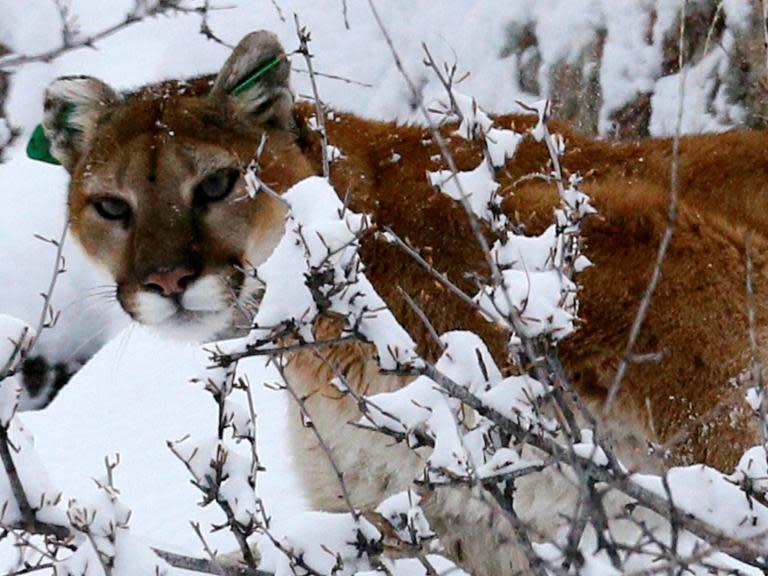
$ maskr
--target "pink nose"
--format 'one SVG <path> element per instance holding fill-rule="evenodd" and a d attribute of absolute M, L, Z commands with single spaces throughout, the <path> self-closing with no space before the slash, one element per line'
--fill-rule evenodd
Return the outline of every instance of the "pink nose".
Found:
<path fill-rule="evenodd" d="M 144 281 L 144 287 L 152 291 L 160 293 L 165 296 L 170 296 L 176 294 L 182 293 L 190 282 L 194 279 L 196 275 L 191 269 L 184 267 L 178 267 L 168 271 L 162 272 L 155 272 L 148 275 Z"/>

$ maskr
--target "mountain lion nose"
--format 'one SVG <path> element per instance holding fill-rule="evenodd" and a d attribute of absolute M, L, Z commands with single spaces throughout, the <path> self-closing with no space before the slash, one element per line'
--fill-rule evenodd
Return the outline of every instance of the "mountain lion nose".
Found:
<path fill-rule="evenodd" d="M 185 267 L 178 267 L 168 271 L 158 272 L 153 272 L 146 277 L 143 284 L 145 288 L 151 291 L 159 293 L 165 296 L 169 296 L 182 293 L 190 283 L 196 276 L 195 272 L 189 268 Z"/>

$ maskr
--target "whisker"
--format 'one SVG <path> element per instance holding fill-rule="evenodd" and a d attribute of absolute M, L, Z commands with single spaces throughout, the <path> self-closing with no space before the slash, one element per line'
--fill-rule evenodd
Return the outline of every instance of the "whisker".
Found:
<path fill-rule="evenodd" d="M 132 321 L 125 330 L 120 338 L 120 342 L 118 343 L 115 360 L 112 364 L 111 369 L 111 379 L 115 380 L 115 371 L 122 361 L 128 346 L 130 338 L 138 323 L 134 321 Z"/>
<path fill-rule="evenodd" d="M 232 299 L 233 306 L 249 324 L 253 316 L 253 311 L 247 309 L 245 302 L 242 302 L 234 287 L 228 279 L 220 276 L 219 279 L 223 283 L 225 290 L 227 290 Z M 246 294 L 245 298 L 250 298 Z"/>
<path fill-rule="evenodd" d="M 86 296 L 92 294 L 103 293 L 107 292 L 108 293 L 117 293 L 117 286 L 110 286 L 107 285 L 103 286 L 92 287 L 83 291 L 81 295 Z"/>
<path fill-rule="evenodd" d="M 85 290 L 70 301 L 62 304 L 62 309 L 67 309 L 81 301 L 97 298 L 104 296 L 112 296 L 116 298 L 117 294 L 117 285 L 102 285 L 92 287 Z"/>
<path fill-rule="evenodd" d="M 58 308 L 60 312 L 69 312 L 73 307 L 82 306 L 81 311 L 85 312 L 93 309 L 101 304 L 108 304 L 119 303 L 116 294 L 103 293 L 105 294 L 95 294 L 81 297 L 66 304 L 59 307 Z"/>
<path fill-rule="evenodd" d="M 65 361 L 68 363 L 77 358 L 78 353 L 84 348 L 90 344 L 95 340 L 100 337 L 104 335 L 104 333 L 111 329 L 113 327 L 108 323 L 102 325 L 101 328 L 87 338 L 76 347 Z"/>

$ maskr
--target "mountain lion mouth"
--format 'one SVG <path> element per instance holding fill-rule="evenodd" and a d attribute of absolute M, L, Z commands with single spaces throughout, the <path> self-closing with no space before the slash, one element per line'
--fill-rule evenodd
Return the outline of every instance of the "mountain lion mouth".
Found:
<path fill-rule="evenodd" d="M 174 339 L 198 342 L 225 337 L 232 331 L 232 325 L 233 309 L 227 309 L 219 311 L 193 311 L 179 307 L 173 315 L 157 324 L 153 324 L 151 328 L 164 336 Z"/>
<path fill-rule="evenodd" d="M 238 281 L 237 286 L 231 286 L 231 279 L 226 279 L 218 275 L 210 274 L 195 281 L 180 294 L 164 295 L 145 290 L 137 290 L 132 293 L 119 292 L 119 300 L 124 310 L 136 321 L 170 338 L 194 341 L 210 340 L 231 333 L 240 308 L 238 298 L 242 283 Z"/>

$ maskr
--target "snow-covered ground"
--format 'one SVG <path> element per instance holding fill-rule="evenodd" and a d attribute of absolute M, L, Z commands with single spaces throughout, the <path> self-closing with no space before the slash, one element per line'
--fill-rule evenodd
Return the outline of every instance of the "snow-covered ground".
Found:
<path fill-rule="evenodd" d="M 160 547 L 200 555 L 202 546 L 188 523 L 196 520 L 205 526 L 222 521 L 223 515 L 216 505 L 199 508 L 200 493 L 189 481 L 189 474 L 167 447 L 166 440 L 176 441 L 190 433 L 209 433 L 216 430 L 217 406 L 199 384 L 190 384 L 190 379 L 204 372 L 207 358 L 198 346 L 174 343 L 158 339 L 138 326 L 120 333 L 92 359 L 46 410 L 23 414 L 23 421 L 36 440 L 36 450 L 47 466 L 52 482 L 69 497 L 85 493 L 93 488 L 92 478 L 104 475 L 104 457 L 119 453 L 121 462 L 116 471 L 116 485 L 121 493 L 121 500 L 133 510 L 131 526 L 135 534 Z M 253 386 L 254 400 L 257 412 L 260 453 L 268 470 L 260 477 L 259 492 L 278 520 L 304 508 L 285 448 L 285 400 L 283 395 L 260 386 Z M 212 546 L 224 551 L 236 547 L 231 534 L 221 530 L 207 538 Z M 254 381 L 271 377 L 258 361 L 243 366 Z"/>

